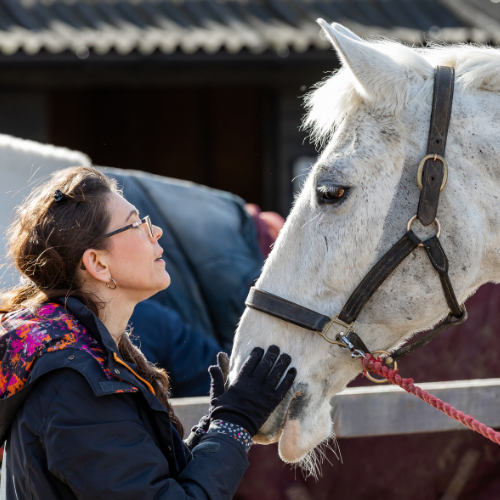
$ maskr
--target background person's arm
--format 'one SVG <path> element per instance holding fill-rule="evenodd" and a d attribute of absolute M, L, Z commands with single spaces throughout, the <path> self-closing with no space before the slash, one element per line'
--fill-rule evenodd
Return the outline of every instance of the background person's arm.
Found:
<path fill-rule="evenodd" d="M 167 370 L 171 379 L 172 397 L 188 397 L 208 395 L 210 385 L 209 366 L 215 364 L 217 355 L 222 349 L 216 341 L 193 329 L 183 321 L 178 313 L 150 299 L 140 303 L 136 306 L 130 322 L 133 328 L 131 339 L 141 350 L 148 360 Z"/>

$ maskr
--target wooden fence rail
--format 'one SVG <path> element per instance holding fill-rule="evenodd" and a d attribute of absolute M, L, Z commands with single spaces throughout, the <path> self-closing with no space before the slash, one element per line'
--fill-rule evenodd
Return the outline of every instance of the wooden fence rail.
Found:
<path fill-rule="evenodd" d="M 335 434 L 339 438 L 388 435 L 459 430 L 467 430 L 464 426 L 431 407 L 416 397 L 395 386 L 383 386 L 349 388 L 333 397 L 331 401 Z M 500 428 L 500 378 L 446 382 L 439 382 L 419 384 L 419 386 L 439 398 L 490 427 Z M 191 428 L 208 409 L 208 397 L 198 397 L 194 398 L 180 398 L 171 400 L 176 412 L 186 429 Z"/>

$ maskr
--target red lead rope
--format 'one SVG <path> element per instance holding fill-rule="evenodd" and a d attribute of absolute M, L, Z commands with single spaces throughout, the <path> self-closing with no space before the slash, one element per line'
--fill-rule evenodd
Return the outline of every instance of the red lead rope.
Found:
<path fill-rule="evenodd" d="M 382 365 L 380 358 L 376 358 L 367 353 L 361 360 L 365 371 L 371 371 L 387 379 L 389 383 L 399 386 L 409 393 L 413 394 L 451 418 L 458 421 L 472 430 L 481 434 L 497 444 L 500 444 L 500 433 L 481 423 L 472 417 L 458 410 L 418 387 L 413 384 L 413 379 L 400 377 L 397 372 L 387 367 Z"/>

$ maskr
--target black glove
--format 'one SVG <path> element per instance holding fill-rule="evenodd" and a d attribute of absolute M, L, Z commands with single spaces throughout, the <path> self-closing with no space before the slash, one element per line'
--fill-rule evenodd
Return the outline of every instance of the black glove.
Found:
<path fill-rule="evenodd" d="M 210 413 L 211 405 L 208 414 L 201 417 L 199 423 L 192 428 L 189 436 L 184 441 L 185 444 L 190 452 L 191 452 L 194 447 L 198 445 L 204 434 L 208 431 L 210 424 Z M 218 366 L 221 370 L 223 375 L 224 384 L 226 384 L 229 368 L 229 359 L 227 354 L 223 352 L 219 352 L 217 355 L 217 360 Z M 211 387 L 210 395 L 213 395 L 213 388 Z M 221 391 L 224 392 L 224 386 Z"/>
<path fill-rule="evenodd" d="M 189 435 L 184 441 L 184 443 L 187 448 L 189 452 L 192 452 L 193 448 L 197 446 L 204 434 L 208 431 L 210 423 L 209 415 L 204 415 L 199 421 L 198 425 L 193 426 Z"/>
<path fill-rule="evenodd" d="M 264 351 L 261 347 L 254 348 L 245 362 L 232 385 L 224 393 L 224 377 L 220 365 L 209 366 L 209 371 L 212 379 L 210 393 L 210 420 L 218 419 L 239 425 L 248 431 L 253 437 L 259 430 L 290 389 L 296 376 L 296 368 L 290 368 L 280 385 L 276 387 L 291 362 L 291 357 L 285 353 L 280 356 L 279 347 L 272 345 L 263 357 Z"/>

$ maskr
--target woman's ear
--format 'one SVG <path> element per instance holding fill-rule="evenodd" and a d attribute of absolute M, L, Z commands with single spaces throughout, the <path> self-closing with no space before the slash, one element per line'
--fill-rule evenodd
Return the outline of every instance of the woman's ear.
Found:
<path fill-rule="evenodd" d="M 82 264 L 81 268 L 87 271 L 93 278 L 97 280 L 105 283 L 110 281 L 111 275 L 106 257 L 105 252 L 100 251 L 92 249 L 87 249 L 84 253 L 82 257 Z"/>

